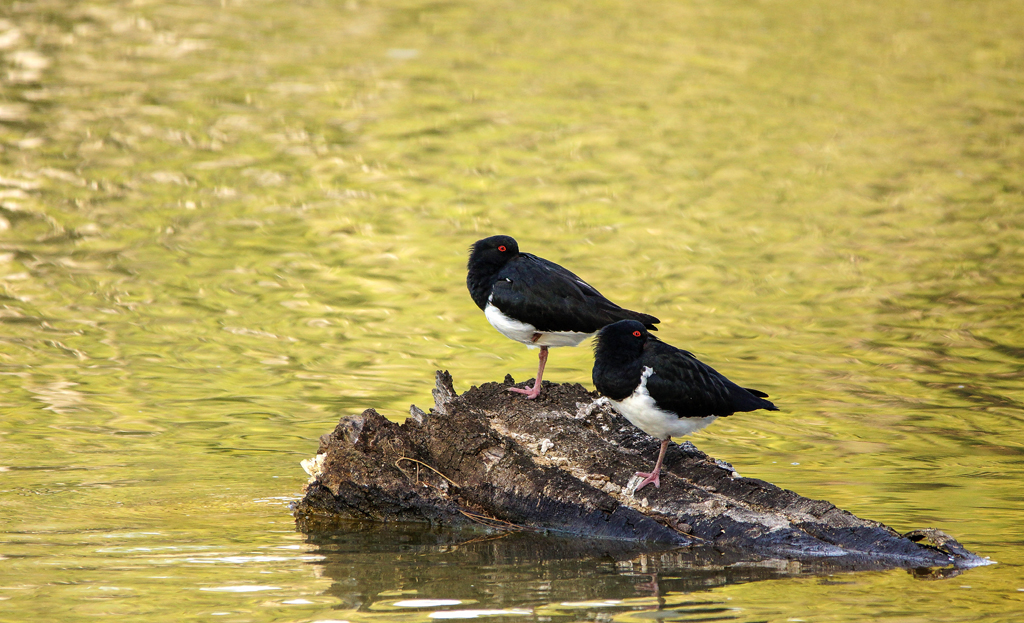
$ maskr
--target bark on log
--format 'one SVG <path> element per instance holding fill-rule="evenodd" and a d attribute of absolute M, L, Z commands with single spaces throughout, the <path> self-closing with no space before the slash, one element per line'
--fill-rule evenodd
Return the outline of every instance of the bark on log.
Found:
<path fill-rule="evenodd" d="M 901 534 L 878 522 L 861 519 L 825 501 L 807 499 L 762 480 L 740 477 L 730 465 L 707 456 L 688 442 L 668 447 L 659 490 L 649 486 L 634 496 L 634 472 L 649 468 L 660 443 L 634 427 L 582 386 L 545 383 L 542 395 L 532 402 L 505 390 L 514 382 L 489 383 L 457 396 L 449 373 L 437 371 L 434 406 L 428 415 L 414 406 L 406 423 L 397 425 L 368 408 L 362 415 L 343 417 L 333 432 L 322 437 L 316 458 L 303 463 L 312 477 L 294 511 L 300 527 L 310 530 L 338 520 L 417 521 L 448 526 L 484 525 L 496 530 L 539 531 L 596 539 L 620 539 L 650 549 L 685 548 L 723 552 L 732 560 L 784 559 L 829 562 L 830 567 L 857 568 L 969 567 L 987 563 L 938 530 L 922 530 Z"/>

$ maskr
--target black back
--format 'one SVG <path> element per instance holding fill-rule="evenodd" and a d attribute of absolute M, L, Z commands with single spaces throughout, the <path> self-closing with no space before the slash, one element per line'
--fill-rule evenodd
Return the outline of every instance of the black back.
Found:
<path fill-rule="evenodd" d="M 601 330 L 595 342 L 595 363 L 593 371 L 593 381 L 599 393 L 615 400 L 621 400 L 629 396 L 640 383 L 643 369 L 650 366 L 655 372 L 647 379 L 647 390 L 659 408 L 686 417 L 724 416 L 759 409 L 778 410 L 763 392 L 738 386 L 709 366 L 699 361 L 692 353 L 674 347 L 649 334 L 642 324 L 627 319 L 610 325 Z"/>
<path fill-rule="evenodd" d="M 630 319 L 638 321 L 649 330 L 656 330 L 655 324 L 659 322 L 656 317 L 622 308 L 609 300 L 575 274 L 557 264 L 528 253 L 521 253 L 515 240 L 508 236 L 493 236 L 477 242 L 471 247 L 468 265 L 467 286 L 475 303 L 484 310 L 489 300 L 506 315 L 534 326 L 540 331 L 571 331 L 590 333 L 619 320 Z"/>

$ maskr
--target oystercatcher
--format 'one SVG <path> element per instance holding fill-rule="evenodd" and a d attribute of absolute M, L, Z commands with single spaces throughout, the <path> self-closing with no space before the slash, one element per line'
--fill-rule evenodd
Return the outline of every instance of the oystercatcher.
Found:
<path fill-rule="evenodd" d="M 644 480 L 637 486 L 636 491 L 651 483 L 660 488 L 659 474 L 670 438 L 685 435 L 706 427 L 719 417 L 761 409 L 778 411 L 764 392 L 738 386 L 709 366 L 699 361 L 693 354 L 670 345 L 649 334 L 643 324 L 629 319 L 606 326 L 600 331 L 595 342 L 595 362 L 592 378 L 598 392 L 608 398 L 615 409 L 641 430 L 662 440 L 659 456 L 651 473 L 637 472 Z"/>
<path fill-rule="evenodd" d="M 649 315 L 624 309 L 610 301 L 572 272 L 552 262 L 528 253 L 521 253 L 516 240 L 509 236 L 499 235 L 479 240 L 471 246 L 468 264 L 467 285 L 473 300 L 484 312 L 488 321 L 504 336 L 532 347 L 540 347 L 538 375 L 531 389 L 510 388 L 509 391 L 523 393 L 531 400 L 539 395 L 549 347 L 562 346 L 575 346 L 608 324 L 625 319 L 638 321 L 639 326 L 654 330 L 658 319 Z"/>

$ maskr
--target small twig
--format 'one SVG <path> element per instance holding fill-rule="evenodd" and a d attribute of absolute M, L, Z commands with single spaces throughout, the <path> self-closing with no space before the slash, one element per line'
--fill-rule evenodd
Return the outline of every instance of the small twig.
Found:
<path fill-rule="evenodd" d="M 532 528 L 493 518 L 459 509 L 459 512 L 471 520 L 487 527 L 508 531 L 543 531 L 540 529 Z"/>
<path fill-rule="evenodd" d="M 410 461 L 417 464 L 417 469 L 416 482 L 419 482 L 419 467 L 420 465 L 432 471 L 454 486 L 461 488 L 458 484 L 433 467 L 419 460 L 408 457 L 401 457 L 395 461 L 395 467 L 397 468 L 405 474 L 405 471 L 400 467 L 399 463 L 402 461 Z"/>

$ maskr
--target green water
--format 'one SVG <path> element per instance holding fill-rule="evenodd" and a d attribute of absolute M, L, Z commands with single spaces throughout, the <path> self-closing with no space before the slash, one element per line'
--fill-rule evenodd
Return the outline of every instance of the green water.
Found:
<path fill-rule="evenodd" d="M 42 0 L 0 6 L 0 620 L 410 621 L 456 615 L 514 620 L 1015 621 L 1024 616 L 1024 68 L 1024 10 L 1011 1 L 370 2 L 362 1 L 81 2 Z M 568 266 L 621 304 L 660 316 L 664 340 L 689 349 L 736 380 L 768 392 L 783 411 L 731 417 L 692 437 L 698 447 L 752 475 L 903 529 L 939 527 L 999 563 L 944 580 L 920 580 L 903 571 L 785 578 L 787 572 L 701 574 L 684 568 L 532 557 L 504 544 L 457 546 L 416 533 L 306 535 L 296 530 L 288 508 L 307 478 L 299 466 L 339 417 L 371 407 L 400 420 L 411 403 L 429 407 L 434 369 L 449 369 L 459 390 L 504 377 L 532 378 L 537 354 L 496 334 L 463 286 L 466 248 L 481 236 L 514 234 L 523 248 Z M 545 378 L 590 384 L 591 352 L 585 347 L 553 350 Z"/>

